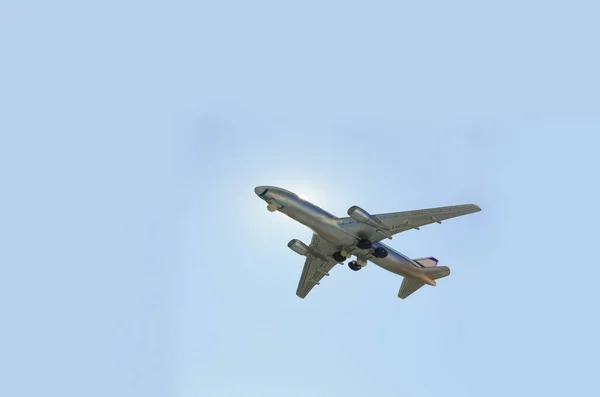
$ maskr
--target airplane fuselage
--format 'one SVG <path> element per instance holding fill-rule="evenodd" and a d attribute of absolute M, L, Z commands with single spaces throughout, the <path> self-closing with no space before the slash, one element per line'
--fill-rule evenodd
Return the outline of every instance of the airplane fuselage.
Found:
<path fill-rule="evenodd" d="M 351 234 L 341 226 L 341 220 L 323 209 L 287 190 L 270 186 L 260 186 L 255 189 L 255 193 L 262 199 L 274 207 L 271 207 L 286 215 L 309 228 L 316 234 L 340 250 L 346 249 L 351 246 L 355 245 L 359 237 Z M 393 273 L 406 277 L 422 277 L 418 265 L 411 259 L 382 243 L 373 243 L 373 248 L 382 247 L 389 253 L 384 259 L 371 256 L 368 260 Z M 360 258 L 364 252 L 359 250 L 354 255 Z"/>

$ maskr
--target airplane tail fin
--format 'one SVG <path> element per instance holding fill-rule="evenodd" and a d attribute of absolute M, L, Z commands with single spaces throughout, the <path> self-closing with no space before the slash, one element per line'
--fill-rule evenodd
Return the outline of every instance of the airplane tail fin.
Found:
<path fill-rule="evenodd" d="M 401 285 L 398 295 L 399 298 L 404 299 L 422 287 L 425 283 L 435 285 L 434 280 L 448 276 L 450 273 L 450 269 L 446 266 L 437 266 L 433 267 L 426 267 L 419 270 L 423 274 L 423 278 L 411 277 L 405 277 Z"/>

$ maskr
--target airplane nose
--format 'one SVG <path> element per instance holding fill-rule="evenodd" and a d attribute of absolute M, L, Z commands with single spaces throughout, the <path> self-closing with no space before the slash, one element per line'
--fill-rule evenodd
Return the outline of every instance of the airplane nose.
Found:
<path fill-rule="evenodd" d="M 267 188 L 266 186 L 256 186 L 254 190 L 256 195 L 260 196 L 266 192 Z"/>

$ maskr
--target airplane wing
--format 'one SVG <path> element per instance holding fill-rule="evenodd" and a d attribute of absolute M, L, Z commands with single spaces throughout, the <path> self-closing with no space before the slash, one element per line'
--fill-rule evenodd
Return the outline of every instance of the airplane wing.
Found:
<path fill-rule="evenodd" d="M 472 204 L 450 206 L 400 212 L 386 213 L 373 215 L 382 222 L 384 228 L 379 228 L 382 233 L 378 232 L 378 228 L 357 221 L 349 217 L 339 219 L 340 225 L 350 233 L 360 238 L 364 238 L 368 239 L 374 243 L 382 240 L 386 238 L 385 234 L 390 236 L 412 229 L 418 229 L 423 226 L 433 223 L 440 223 L 445 220 L 481 211 L 479 206 Z"/>
<path fill-rule="evenodd" d="M 326 275 L 328 276 L 330 270 L 338 263 L 330 257 L 337 249 L 328 242 L 314 233 L 309 247 L 310 251 L 307 255 L 296 293 L 298 297 L 305 298 L 315 285 L 318 285 L 320 280 Z"/>

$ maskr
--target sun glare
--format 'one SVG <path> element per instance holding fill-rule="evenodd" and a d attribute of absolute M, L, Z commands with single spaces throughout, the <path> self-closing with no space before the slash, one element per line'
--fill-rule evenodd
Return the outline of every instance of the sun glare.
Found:
<path fill-rule="evenodd" d="M 284 185 L 282 183 L 281 187 L 292 192 L 296 194 L 301 198 L 319 206 L 325 205 L 326 201 L 326 192 L 316 187 L 317 184 L 292 183 L 288 183 Z"/>

